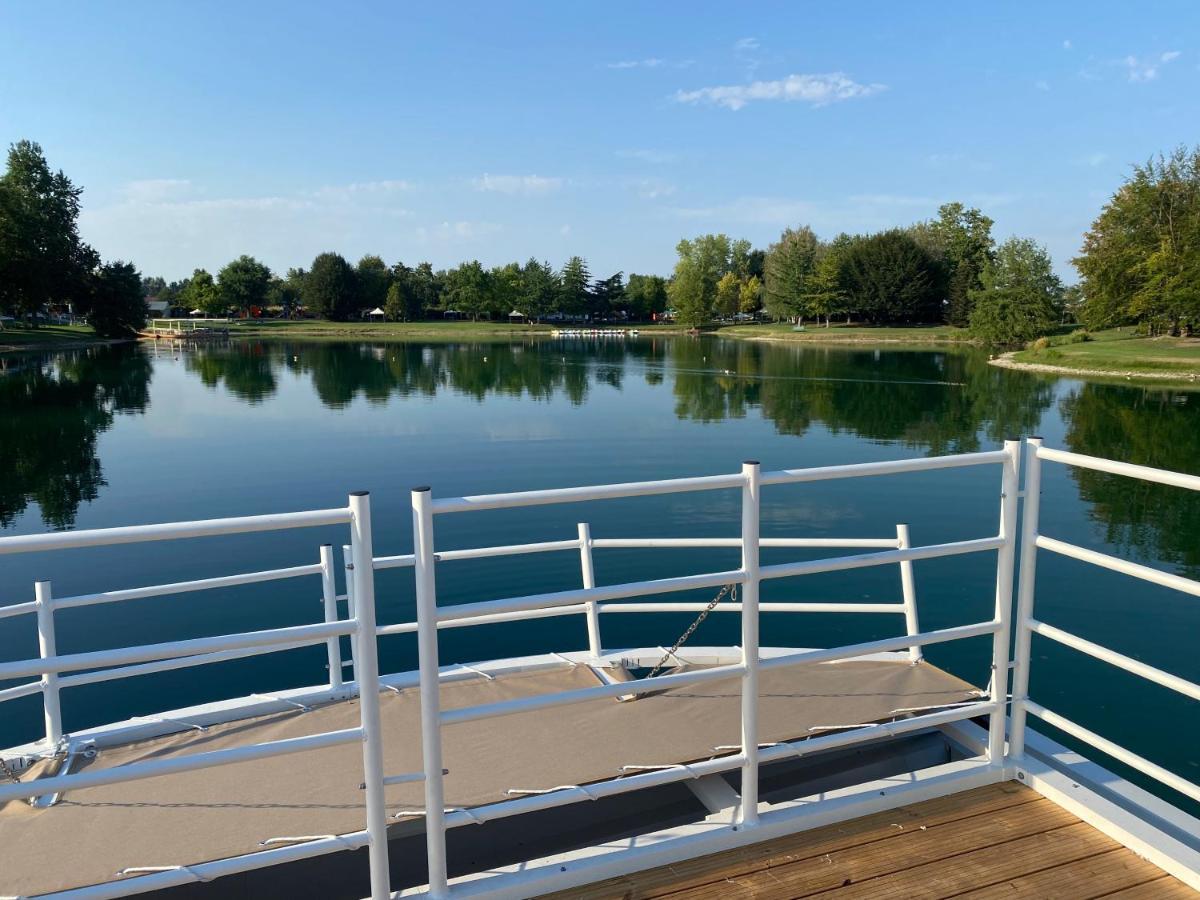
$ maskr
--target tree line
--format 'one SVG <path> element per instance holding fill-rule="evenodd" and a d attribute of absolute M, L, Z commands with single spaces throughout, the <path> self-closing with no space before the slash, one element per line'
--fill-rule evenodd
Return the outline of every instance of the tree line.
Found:
<path fill-rule="evenodd" d="M 308 268 L 291 268 L 282 277 L 251 256 L 242 256 L 223 267 L 215 276 L 198 268 L 189 279 L 168 283 L 162 278 L 145 278 L 145 293 L 175 305 L 215 315 L 255 315 L 261 310 L 273 306 L 289 317 L 302 307 L 309 314 L 337 322 L 355 318 L 378 308 L 389 321 L 411 321 L 454 314 L 471 319 L 507 319 L 514 311 L 534 323 L 553 317 L 595 321 L 622 319 L 644 322 L 665 311 L 667 300 L 666 281 L 661 276 L 617 273 L 605 278 L 593 278 L 584 257 L 572 256 L 559 270 L 536 258 L 488 268 L 475 259 L 446 270 L 435 270 L 428 261 L 411 267 L 399 261 L 389 266 L 379 255 L 367 254 L 353 266 L 337 252 L 320 253 Z"/>

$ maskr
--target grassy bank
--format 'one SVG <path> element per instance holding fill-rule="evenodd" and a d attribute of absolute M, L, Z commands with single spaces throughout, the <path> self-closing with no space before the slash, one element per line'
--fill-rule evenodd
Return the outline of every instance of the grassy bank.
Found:
<path fill-rule="evenodd" d="M 35 329 L 17 328 L 10 327 L 0 330 L 0 353 L 32 350 L 65 348 L 95 344 L 113 343 L 111 340 L 98 336 L 91 327 L 79 325 L 45 325 Z"/>
<path fill-rule="evenodd" d="M 875 327 L 856 325 L 808 326 L 802 331 L 796 331 L 793 326 L 786 324 L 757 324 L 721 327 L 717 332 L 720 336 L 737 338 L 799 342 L 886 344 L 904 343 L 911 344 L 968 343 L 972 340 L 967 330 L 947 325 L 892 327 Z"/>
<path fill-rule="evenodd" d="M 459 340 L 480 337 L 495 337 L 512 338 L 532 335 L 547 336 L 559 327 L 573 327 L 545 324 L 531 325 L 481 321 L 477 322 L 458 321 L 402 323 L 394 322 L 334 322 L 319 320 L 303 319 L 299 320 L 259 320 L 242 322 L 233 326 L 230 333 L 233 337 L 299 339 L 367 339 L 377 341 L 419 339 Z M 684 329 L 672 326 L 656 325 L 632 325 L 628 326 L 603 326 L 635 329 L 642 333 L 682 333 Z"/>
<path fill-rule="evenodd" d="M 996 363 L 1010 367 L 1064 374 L 1096 376 L 1184 380 L 1200 380 L 1200 338 L 1138 337 L 1129 329 L 1113 329 L 1091 334 L 1091 340 L 1072 343 L 1055 343 L 1040 349 L 1031 348 L 1004 355 Z"/>

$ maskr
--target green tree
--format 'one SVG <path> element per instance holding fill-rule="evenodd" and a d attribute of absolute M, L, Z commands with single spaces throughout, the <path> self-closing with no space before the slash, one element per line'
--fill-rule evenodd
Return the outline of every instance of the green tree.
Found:
<path fill-rule="evenodd" d="M 1115 193 L 1085 236 L 1081 254 L 1074 262 L 1081 275 L 1084 297 L 1082 320 L 1089 328 L 1102 328 L 1131 322 L 1144 323 L 1151 332 L 1188 333 L 1200 328 L 1200 147 L 1190 150 L 1180 147 L 1168 156 L 1161 156 L 1135 168 L 1132 175 Z"/>
<path fill-rule="evenodd" d="M 448 308 L 470 316 L 473 321 L 478 321 L 479 317 L 489 311 L 489 290 L 487 273 L 476 259 L 449 270 L 446 274 L 446 296 Z"/>
<path fill-rule="evenodd" d="M 82 189 L 76 187 L 62 171 L 52 172 L 39 145 L 29 141 L 20 141 L 9 148 L 6 171 L 0 178 L 0 309 L 22 316 L 37 313 L 49 302 L 81 299 L 86 291 L 90 273 L 100 263 L 97 253 L 79 239 L 77 225 Z"/>
<path fill-rule="evenodd" d="M 844 275 L 845 254 L 853 239 L 843 233 L 828 244 L 822 245 L 817 262 L 811 275 L 806 281 L 806 293 L 803 298 L 806 311 L 819 321 L 824 316 L 826 328 L 830 326 L 832 316 L 847 311 L 847 293 L 843 285 Z"/>
<path fill-rule="evenodd" d="M 989 344 L 999 346 L 1019 345 L 1046 333 L 1057 325 L 1061 316 L 1063 288 L 1060 279 L 1054 274 L 1051 260 L 1046 250 L 1034 241 L 1013 237 L 1001 244 L 982 274 L 982 288 L 973 292 L 970 328 L 977 337 Z"/>
<path fill-rule="evenodd" d="M 718 282 L 716 288 L 714 309 L 721 317 L 731 317 L 737 312 L 739 307 L 742 282 L 734 272 L 730 271 L 725 273 Z"/>
<path fill-rule="evenodd" d="M 94 330 L 103 337 L 129 337 L 145 327 L 147 312 L 141 277 L 134 264 L 117 261 L 104 264 L 95 271 L 89 280 L 89 288 L 82 303 Z"/>
<path fill-rule="evenodd" d="M 594 314 L 600 318 L 604 319 L 627 312 L 625 298 L 625 286 L 622 272 L 618 272 L 605 279 L 597 279 L 594 283 L 591 290 L 591 301 Z"/>
<path fill-rule="evenodd" d="M 931 240 L 933 249 L 943 262 L 946 279 L 946 320 L 951 324 L 964 327 L 968 324 L 972 307 L 971 293 L 982 286 L 981 275 L 994 250 L 994 242 L 991 235 L 992 220 L 976 208 L 968 208 L 958 201 L 940 206 L 937 218 L 923 225 Z"/>
<path fill-rule="evenodd" d="M 680 322 L 692 328 L 711 320 L 714 308 L 719 280 L 732 269 L 732 248 L 730 239 L 724 234 L 706 234 L 690 240 L 681 240 L 677 246 L 678 259 L 668 293 Z"/>
<path fill-rule="evenodd" d="M 778 241 L 769 247 L 764 262 L 764 306 L 768 314 L 778 320 L 799 320 L 807 313 L 806 297 L 811 291 L 808 282 L 816 266 L 820 244 L 814 232 L 807 225 L 794 229 L 785 230 Z"/>
<path fill-rule="evenodd" d="M 434 271 L 432 265 L 428 262 L 421 262 L 413 269 L 412 276 L 413 301 L 415 312 L 412 318 L 417 319 L 436 309 L 444 309 L 443 294 L 445 287 L 444 273 Z"/>
<path fill-rule="evenodd" d="M 573 315 L 584 315 L 589 311 L 590 295 L 589 287 L 591 278 L 586 261 L 581 256 L 572 256 L 564 265 L 559 276 L 560 288 L 560 311 Z"/>
<path fill-rule="evenodd" d="M 559 294 L 559 285 L 557 276 L 548 262 L 540 262 L 532 256 L 521 269 L 520 278 L 520 299 L 521 309 L 531 322 L 538 322 L 556 310 Z"/>
<path fill-rule="evenodd" d="M 519 263 L 512 262 L 501 266 L 493 267 L 488 274 L 488 285 L 490 297 L 489 305 L 499 319 L 506 320 L 514 310 L 529 318 L 529 312 L 521 308 L 523 296 L 522 269 Z"/>
<path fill-rule="evenodd" d="M 212 275 L 203 269 L 195 269 L 191 278 L 185 284 L 180 293 L 180 303 L 186 307 L 188 312 L 198 309 L 207 315 L 223 315 L 227 309 L 225 302 L 217 287 Z"/>
<path fill-rule="evenodd" d="M 254 307 L 261 308 L 267 306 L 271 277 L 271 273 L 269 268 L 251 256 L 243 255 L 222 268 L 218 276 L 218 288 L 225 307 L 242 311 L 244 316 L 250 316 Z"/>
<path fill-rule="evenodd" d="M 359 287 L 359 302 L 366 309 L 384 308 L 392 280 L 392 273 L 379 255 L 369 254 L 363 256 L 358 262 L 355 269 Z"/>
<path fill-rule="evenodd" d="M 653 275 L 630 274 L 626 288 L 626 300 L 630 317 L 636 321 L 647 321 L 656 315 L 661 314 L 666 308 L 668 300 L 666 279 Z"/>
<path fill-rule="evenodd" d="M 302 297 L 307 308 L 321 318 L 343 322 L 361 308 L 357 278 L 354 270 L 340 254 L 326 251 L 315 258 L 308 274 L 304 279 Z"/>
<path fill-rule="evenodd" d="M 942 320 L 941 299 L 937 290 L 937 260 L 907 232 L 899 228 L 853 239 L 845 248 L 842 266 L 842 281 L 849 307 L 873 324 L 896 323 L 928 323 Z"/>
<path fill-rule="evenodd" d="M 270 305 L 280 307 L 285 318 L 292 318 L 295 311 L 301 304 L 304 280 L 307 274 L 303 268 L 290 268 L 284 278 L 272 277 L 268 290 L 267 300 Z"/>
<path fill-rule="evenodd" d="M 755 314 L 760 310 L 762 299 L 762 283 L 757 275 L 751 275 L 740 283 L 738 298 L 738 311 L 745 314 Z"/>

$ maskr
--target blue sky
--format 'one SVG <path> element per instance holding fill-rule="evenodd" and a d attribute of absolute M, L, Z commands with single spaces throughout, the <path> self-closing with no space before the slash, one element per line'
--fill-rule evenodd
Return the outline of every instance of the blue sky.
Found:
<path fill-rule="evenodd" d="M 489 265 L 535 255 L 556 265 L 575 252 L 589 259 L 593 273 L 670 271 L 678 238 L 718 230 L 765 247 L 788 225 L 809 224 L 823 236 L 903 224 L 931 216 L 940 202 L 955 199 L 979 206 L 996 220 L 996 235 L 1025 234 L 1046 243 L 1066 277 L 1083 232 L 1134 161 L 1200 137 L 1200 5 L 1193 3 L 575 3 L 66 3 L 9 1 L 0 6 L 0 141 L 33 138 L 85 191 L 81 229 L 104 257 L 133 259 L 145 273 L 177 278 L 250 252 L 277 269 L 306 264 L 321 250 L 446 266 L 474 257 Z"/>

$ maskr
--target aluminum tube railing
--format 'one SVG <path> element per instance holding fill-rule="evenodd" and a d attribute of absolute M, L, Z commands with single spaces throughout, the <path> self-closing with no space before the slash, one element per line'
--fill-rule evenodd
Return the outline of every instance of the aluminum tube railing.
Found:
<path fill-rule="evenodd" d="M 1065 542 L 1039 535 L 1036 539 L 1036 546 L 1040 548 L 1165 587 L 1195 596 L 1200 596 L 1200 582 L 1132 562 Z"/>
<path fill-rule="evenodd" d="M 0 702 L 16 699 L 23 697 L 41 693 L 43 688 L 42 682 L 38 680 L 0 690 Z"/>
<path fill-rule="evenodd" d="M 1001 625 L 996 622 L 984 622 L 933 631 L 914 635 L 907 635 L 833 648 L 812 650 L 772 657 L 761 661 L 760 668 L 764 670 L 789 667 L 809 663 L 833 662 L 876 653 L 901 651 L 907 649 L 910 645 L 923 646 L 997 633 Z"/>
<path fill-rule="evenodd" d="M 2 607 L 0 607 L 0 618 L 5 618 L 28 614 L 36 613 L 37 609 L 37 605 L 35 601 L 29 601 Z"/>
<path fill-rule="evenodd" d="M 594 700 L 636 695 L 713 681 L 745 674 L 744 664 L 714 667 L 630 681 L 618 682 L 569 691 L 529 696 L 516 699 L 449 710 L 441 712 L 441 725 L 450 725 L 555 707 L 588 702 Z"/>
<path fill-rule="evenodd" d="M 566 606 L 475 616 L 469 618 L 442 620 L 437 623 L 438 630 L 474 626 L 580 614 L 586 613 L 586 604 L 573 604 Z M 379 636 L 413 633 L 418 631 L 417 621 L 378 626 L 375 633 Z"/>
<path fill-rule="evenodd" d="M 1157 684 L 1196 700 L 1200 700 L 1200 685 L 1099 645 L 1073 634 L 1040 621 L 1030 619 L 1027 624 L 1030 631 L 1117 667 Z"/>
<path fill-rule="evenodd" d="M 873 553 L 765 566 L 761 567 L 761 578 L 766 579 L 783 578 L 847 570 L 974 553 L 997 549 L 1004 545 L 1006 538 L 999 536 Z"/>
<path fill-rule="evenodd" d="M 814 613 L 905 614 L 907 609 L 903 604 L 895 603 L 784 602 L 761 602 L 758 607 L 760 612 Z M 700 602 L 636 603 L 611 602 L 599 604 L 598 613 L 660 613 L 699 612 L 708 608 L 708 604 Z M 744 605 L 740 602 L 732 601 L 719 603 L 711 612 L 741 612 Z"/>
<path fill-rule="evenodd" d="M 353 620 L 335 623 L 322 623 L 254 632 L 237 633 L 210 637 L 81 653 L 5 663 L 0 663 L 0 681 L 49 672 L 57 673 L 140 662 L 168 658 L 193 656 L 217 650 L 299 643 L 303 642 L 322 643 L 330 636 L 351 634 L 355 627 Z"/>
<path fill-rule="evenodd" d="M 626 598 L 635 596 L 676 592 L 695 589 L 716 588 L 729 584 L 743 583 L 744 572 L 734 570 L 707 574 L 680 576 L 669 578 L 547 593 L 471 603 L 439 608 L 438 621 L 470 618 L 485 614 L 511 612 Z"/>
<path fill-rule="evenodd" d="M 157 524 L 0 537 L 0 554 L 54 550 L 248 533 L 345 524 L 349 524 L 350 512 L 348 508 L 333 509 L 162 524 Z"/>
<path fill-rule="evenodd" d="M 593 538 L 591 545 L 596 549 L 677 548 L 742 548 L 741 537 L 727 538 Z M 896 538 L 760 538 L 759 545 L 765 548 L 893 548 L 898 546 Z"/>
<path fill-rule="evenodd" d="M 1174 773 L 1056 713 L 1030 700 L 1026 700 L 1023 705 L 1029 713 L 1075 738 L 1186 796 L 1200 803 L 1200 787 Z"/>
<path fill-rule="evenodd" d="M 1000 463 L 1004 463 L 1008 457 L 1004 450 L 879 462 L 786 470 L 764 473 L 762 477 L 762 485 L 790 484 L 858 477 L 877 476 Z"/>
<path fill-rule="evenodd" d="M 722 489 L 740 488 L 742 484 L 741 474 L 731 474 L 677 479 L 614 484 L 437 499 L 432 502 L 432 512 L 438 514 L 564 503 Z"/>
<path fill-rule="evenodd" d="M 361 741 L 364 737 L 361 727 L 336 731 L 186 755 L 174 758 L 146 760 L 106 769 L 90 768 L 78 773 L 40 778 L 29 781 L 0 785 L 0 804 L 17 799 L 124 782 L 305 751 Z"/>
<path fill-rule="evenodd" d="M 190 581 L 157 585 L 57 598 L 55 602 L 56 609 L 68 609 L 98 604 L 170 595 L 258 583 L 321 574 L 322 570 L 319 563 L 257 572 L 207 578 Z"/>
<path fill-rule="evenodd" d="M 1200 492 L 1200 476 L 1157 469 L 1149 467 L 1109 460 L 1045 447 L 1039 445 L 1036 450 L 1036 455 L 1041 459 L 1062 463 L 1079 467 Z"/>

